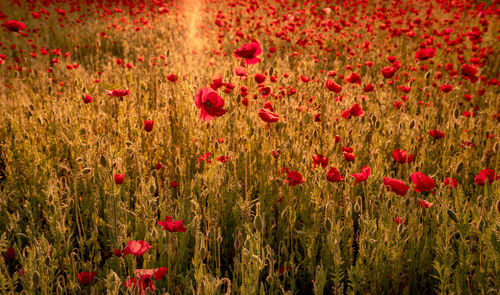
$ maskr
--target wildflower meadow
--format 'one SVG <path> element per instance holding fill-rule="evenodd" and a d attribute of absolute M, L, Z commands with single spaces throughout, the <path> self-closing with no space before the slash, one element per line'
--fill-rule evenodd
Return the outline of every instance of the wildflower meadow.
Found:
<path fill-rule="evenodd" d="M 500 294 L 500 1 L 458 0 L 235 0 L 1 0 L 0 5 L 0 294 L 495 294 Z"/>

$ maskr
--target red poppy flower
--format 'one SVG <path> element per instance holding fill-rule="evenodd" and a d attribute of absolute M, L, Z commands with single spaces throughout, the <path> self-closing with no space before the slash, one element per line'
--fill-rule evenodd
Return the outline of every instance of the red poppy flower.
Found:
<path fill-rule="evenodd" d="M 138 241 L 130 241 L 128 242 L 128 246 L 123 249 L 123 255 L 125 256 L 131 254 L 137 256 L 142 256 L 145 252 L 151 248 L 151 247 L 147 242 L 140 240 Z"/>
<path fill-rule="evenodd" d="M 430 192 L 435 187 L 435 183 L 433 179 L 432 178 L 425 175 L 424 173 L 420 172 L 415 172 L 410 176 L 413 183 L 415 184 L 414 191 L 418 193 L 425 192 Z"/>
<path fill-rule="evenodd" d="M 149 294 L 149 292 L 155 292 L 156 288 L 154 283 L 153 278 L 158 281 L 162 279 L 166 274 L 169 268 L 165 267 L 161 267 L 156 269 L 136 269 L 134 272 L 137 277 L 129 278 L 124 282 L 124 286 L 129 289 L 133 290 L 138 287 L 138 294 Z"/>
<path fill-rule="evenodd" d="M 93 99 L 90 95 L 86 94 L 85 93 L 83 100 L 85 104 L 91 103 L 93 100 Z"/>
<path fill-rule="evenodd" d="M 429 208 L 434 204 L 432 203 L 430 203 L 425 200 L 421 199 L 418 198 L 417 201 L 418 206 L 420 206 L 420 207 L 428 209 Z"/>
<path fill-rule="evenodd" d="M 300 80 L 305 83 L 307 83 L 311 81 L 311 78 L 308 77 L 303 75 L 300 75 Z"/>
<path fill-rule="evenodd" d="M 443 84 L 445 85 L 440 86 L 440 90 L 444 92 L 445 93 L 447 93 L 453 90 L 453 86 L 452 86 L 448 84 Z"/>
<path fill-rule="evenodd" d="M 352 147 L 344 146 L 342 146 L 341 151 L 343 152 L 352 153 L 354 150 Z"/>
<path fill-rule="evenodd" d="M 429 135 L 431 135 L 434 139 L 438 139 L 446 137 L 444 136 L 446 135 L 442 132 L 436 129 L 429 131 Z"/>
<path fill-rule="evenodd" d="M 363 89 L 364 92 L 371 92 L 375 89 L 373 85 L 371 84 L 366 84 Z"/>
<path fill-rule="evenodd" d="M 232 91 L 236 86 L 230 83 L 225 83 L 224 85 L 225 87 L 224 92 L 228 94 L 232 92 Z"/>
<path fill-rule="evenodd" d="M 355 103 L 350 109 L 350 113 L 351 115 L 357 117 L 362 116 L 365 114 L 359 105 L 360 104 Z"/>
<path fill-rule="evenodd" d="M 435 56 L 435 49 L 433 48 L 425 48 L 427 49 L 422 49 L 416 52 L 415 58 L 421 60 L 425 60 L 431 58 Z"/>
<path fill-rule="evenodd" d="M 367 166 L 363 166 L 360 173 L 356 173 L 350 174 L 356 179 L 354 185 L 367 180 L 371 173 L 371 168 Z"/>
<path fill-rule="evenodd" d="M 158 281 L 162 279 L 167 273 L 168 269 L 165 267 L 159 267 L 161 268 L 147 269 L 137 269 L 134 271 L 136 278 L 128 278 L 123 284 L 125 288 L 133 290 L 138 287 L 139 295 L 145 294 L 149 294 L 149 292 L 153 292 L 157 289 L 154 283 L 153 278 Z"/>
<path fill-rule="evenodd" d="M 395 149 L 394 150 L 392 154 L 394 161 L 397 162 L 404 164 L 404 163 L 408 163 L 408 164 L 412 163 L 412 162 L 414 158 L 414 154 L 410 155 L 406 152 L 408 151 Z"/>
<path fill-rule="evenodd" d="M 349 77 L 346 78 L 346 81 L 350 83 L 361 84 L 361 76 L 358 74 L 354 72 L 352 73 L 351 73 Z"/>
<path fill-rule="evenodd" d="M 326 157 L 321 154 L 316 154 L 318 155 L 313 155 L 313 166 L 316 167 L 317 165 L 321 165 L 324 168 L 328 167 L 327 166 L 329 161 L 327 157 Z"/>
<path fill-rule="evenodd" d="M 344 181 L 344 175 L 343 177 L 337 169 L 333 167 L 330 167 L 330 168 L 327 173 L 326 177 L 328 181 L 333 182 L 339 182 Z"/>
<path fill-rule="evenodd" d="M 12 32 L 17 32 L 26 28 L 26 25 L 23 23 L 19 21 L 10 20 L 5 22 L 1 25 L 4 27 L 8 30 Z"/>
<path fill-rule="evenodd" d="M 444 179 L 444 184 L 445 186 L 449 186 L 455 188 L 458 186 L 458 182 L 457 180 L 453 178 L 448 177 Z"/>
<path fill-rule="evenodd" d="M 474 83 L 475 82 L 479 79 L 478 78 L 476 75 L 478 71 L 476 67 L 472 65 L 468 64 L 463 64 L 461 67 L 461 71 L 463 76 L 468 79 L 472 82 Z"/>
<path fill-rule="evenodd" d="M 181 219 L 177 221 L 173 221 L 173 220 L 170 216 L 166 216 L 165 219 L 165 221 L 159 221 L 158 224 L 159 225 L 165 230 L 166 230 L 170 232 L 185 232 L 186 230 L 186 228 L 183 223 L 183 220 Z"/>
<path fill-rule="evenodd" d="M 261 61 L 260 60 L 260 59 L 256 57 L 262 53 L 262 49 L 259 43 L 257 42 L 250 42 L 252 43 L 242 45 L 239 49 L 236 49 L 233 53 L 235 57 L 240 58 L 244 58 L 248 65 L 249 64 L 255 64 Z"/>
<path fill-rule="evenodd" d="M 223 86 L 224 86 L 224 84 L 222 80 L 222 75 L 218 74 L 216 74 L 212 79 L 212 83 L 209 84 L 210 88 L 211 88 L 215 91 L 216 91 Z"/>
<path fill-rule="evenodd" d="M 271 92 L 271 88 L 269 87 L 260 87 L 259 86 L 258 91 L 263 97 L 265 97 L 269 96 Z"/>
<path fill-rule="evenodd" d="M 301 174 L 297 171 L 290 171 L 288 172 L 287 173 L 287 177 L 284 182 L 288 182 L 290 186 L 294 186 L 298 184 L 304 183 L 305 180 L 303 178 Z"/>
<path fill-rule="evenodd" d="M 154 282 L 151 278 L 150 276 L 148 277 L 140 278 L 138 279 L 134 277 L 128 278 L 124 282 L 123 284 L 126 288 L 130 290 L 135 290 L 138 286 L 138 294 L 140 295 L 145 294 L 149 294 L 149 292 L 155 292 L 156 288 Z"/>
<path fill-rule="evenodd" d="M 126 96 L 130 94 L 130 91 L 125 89 L 121 90 L 115 89 L 117 90 L 106 90 L 106 94 L 109 96 L 117 97 L 121 97 Z"/>
<path fill-rule="evenodd" d="M 198 109 L 201 109 L 200 120 L 207 122 L 212 120 L 216 117 L 219 117 L 225 114 L 228 110 L 223 109 L 225 102 L 215 91 L 210 88 L 205 87 L 200 89 L 196 95 L 195 100 L 195 104 Z"/>
<path fill-rule="evenodd" d="M 276 114 L 269 111 L 265 109 L 260 109 L 258 113 L 259 117 L 264 121 L 268 123 L 273 122 L 277 122 L 279 119 L 279 115 Z"/>
<path fill-rule="evenodd" d="M 154 121 L 152 120 L 144 120 L 144 130 L 147 132 L 151 132 L 153 128 L 154 124 Z"/>
<path fill-rule="evenodd" d="M 90 285 L 95 278 L 96 274 L 96 272 L 81 272 L 77 274 L 81 284 L 85 286 Z"/>
<path fill-rule="evenodd" d="M 384 77 L 387 78 L 392 78 L 397 70 L 397 68 L 395 67 L 383 67 L 381 71 Z"/>
<path fill-rule="evenodd" d="M 264 108 L 272 112 L 274 111 L 274 109 L 273 105 L 271 101 L 266 101 L 264 104 Z"/>
<path fill-rule="evenodd" d="M 262 74 L 258 73 L 256 74 L 255 74 L 254 78 L 257 83 L 259 84 L 265 82 L 266 78 L 266 76 Z"/>
<path fill-rule="evenodd" d="M 167 80 L 169 80 L 171 82 L 176 82 L 178 80 L 178 76 L 174 74 L 170 74 L 167 76 Z"/>
<path fill-rule="evenodd" d="M 335 71 L 328 71 L 327 74 L 328 77 L 335 77 L 337 74 L 337 72 Z"/>
<path fill-rule="evenodd" d="M 155 278 L 155 280 L 160 280 L 167 274 L 168 270 L 168 268 L 166 267 L 159 267 L 161 268 L 151 269 L 136 269 L 134 272 L 137 278 L 138 277 L 146 277 L 146 276 Z"/>
<path fill-rule="evenodd" d="M 385 185 L 387 190 L 396 193 L 396 194 L 404 197 L 409 189 L 409 186 L 404 183 L 403 181 L 396 179 L 385 177 L 383 179 L 384 186 Z"/>
<path fill-rule="evenodd" d="M 234 70 L 236 75 L 241 77 L 242 76 L 247 76 L 247 71 L 244 67 L 238 66 L 234 68 L 236 69 Z"/>
<path fill-rule="evenodd" d="M 124 181 L 125 174 L 115 174 L 114 177 L 115 184 L 119 185 L 123 183 Z"/>
<path fill-rule="evenodd" d="M 351 162 L 355 160 L 356 156 L 357 155 L 349 152 L 344 152 L 343 154 L 346 161 Z"/>
<path fill-rule="evenodd" d="M 225 155 L 218 157 L 216 160 L 221 163 L 225 163 L 225 162 L 229 161 L 230 157 L 228 156 L 223 156 Z"/>
<path fill-rule="evenodd" d="M 336 93 L 340 93 L 342 89 L 341 85 L 337 84 L 334 80 L 329 80 L 331 79 L 327 80 L 326 79 L 325 86 L 327 89 Z"/>
<path fill-rule="evenodd" d="M 117 250 L 116 248 L 113 252 L 113 256 L 114 255 L 117 257 L 121 257 L 123 254 L 121 250 L 117 248 Z"/>
<path fill-rule="evenodd" d="M 500 176 L 496 174 L 494 170 L 490 169 L 485 169 L 481 171 L 480 172 L 479 174 L 475 176 L 474 181 L 477 184 L 475 185 L 483 186 L 486 182 L 487 180 L 489 184 L 490 184 L 496 180 L 500 179 Z"/>
<path fill-rule="evenodd" d="M 401 102 L 400 101 L 396 101 L 393 106 L 395 107 L 393 108 L 399 109 L 404 108 L 404 104 Z"/>

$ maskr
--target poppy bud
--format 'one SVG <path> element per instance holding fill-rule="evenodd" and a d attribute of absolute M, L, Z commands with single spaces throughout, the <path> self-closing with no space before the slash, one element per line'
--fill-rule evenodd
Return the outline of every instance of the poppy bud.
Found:
<path fill-rule="evenodd" d="M 459 220 L 456 214 L 456 213 L 449 209 L 447 211 L 448 216 L 454 221 L 457 223 L 459 223 Z"/>

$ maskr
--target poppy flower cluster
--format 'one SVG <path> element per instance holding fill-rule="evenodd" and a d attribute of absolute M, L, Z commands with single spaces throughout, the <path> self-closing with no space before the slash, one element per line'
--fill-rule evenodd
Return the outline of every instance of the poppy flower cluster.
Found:
<path fill-rule="evenodd" d="M 145 241 L 140 240 L 136 241 L 129 241 L 127 246 L 123 249 L 123 256 L 132 255 L 137 256 L 141 256 L 151 248 L 152 246 L 148 243 Z"/>
<path fill-rule="evenodd" d="M 359 105 L 360 104 L 355 103 L 349 108 L 345 110 L 341 113 L 341 116 L 345 119 L 349 119 L 352 117 L 359 117 L 364 115 L 364 113 L 362 109 Z"/>
<path fill-rule="evenodd" d="M 161 267 L 154 269 L 136 269 L 134 272 L 136 276 L 127 279 L 123 284 L 127 289 L 132 291 L 137 290 L 138 294 L 149 294 L 156 291 L 156 287 L 154 281 L 158 281 L 162 279 L 166 274 L 169 268 L 165 267 Z"/>
<path fill-rule="evenodd" d="M 483 186 L 487 183 L 490 184 L 499 179 L 500 179 L 500 175 L 497 175 L 495 171 L 491 169 L 485 169 L 481 171 L 475 176 L 474 181 L 476 185 Z"/>
<path fill-rule="evenodd" d="M 328 158 L 324 156 L 321 154 L 317 154 L 313 156 L 313 164 L 314 168 L 319 165 L 325 168 L 328 166 L 328 162 L 329 162 Z"/>
<path fill-rule="evenodd" d="M 184 226 L 183 221 L 182 219 L 177 221 L 173 221 L 172 217 L 168 216 L 166 216 L 165 219 L 165 221 L 158 221 L 158 225 L 160 225 L 164 231 L 165 230 L 166 230 L 170 232 L 184 232 L 186 231 L 186 227 Z"/>
<path fill-rule="evenodd" d="M 408 152 L 404 150 L 394 149 L 393 153 L 392 154 L 394 161 L 402 164 L 407 163 L 409 164 L 412 163 L 414 159 L 414 155 L 412 154 L 408 154 Z"/>
<path fill-rule="evenodd" d="M 367 166 L 363 166 L 360 173 L 356 173 L 350 174 L 355 178 L 355 182 L 354 185 L 363 182 L 367 180 L 371 173 L 371 168 Z"/>

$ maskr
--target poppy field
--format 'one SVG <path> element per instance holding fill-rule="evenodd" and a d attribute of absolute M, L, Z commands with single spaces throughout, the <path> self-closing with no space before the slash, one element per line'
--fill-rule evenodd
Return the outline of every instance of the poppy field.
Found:
<path fill-rule="evenodd" d="M 37 0 L 6 0 L 0 2 L 0 251 L 0 294 L 500 294 L 500 1 L 429 0 L 421 1 L 399 0 L 259 0 L 242 1 L 196 0 Z"/>

